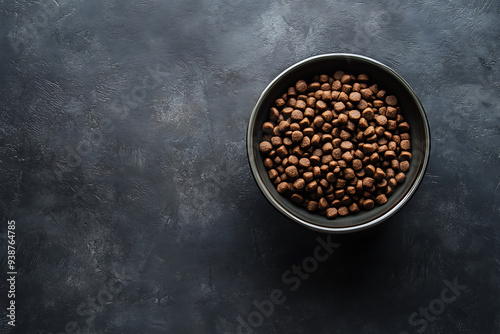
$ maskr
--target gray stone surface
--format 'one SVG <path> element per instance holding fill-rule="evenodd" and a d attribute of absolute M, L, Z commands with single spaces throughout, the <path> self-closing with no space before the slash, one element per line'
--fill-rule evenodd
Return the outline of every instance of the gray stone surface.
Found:
<path fill-rule="evenodd" d="M 500 333 L 500 253 L 499 196 L 500 192 L 499 23 L 500 4 L 497 0 L 451 1 L 413 1 L 407 5 L 395 0 L 360 2 L 341 1 L 299 2 L 193 1 L 42 0 L 38 2 L 0 1 L 0 229 L 2 278 L 7 276 L 7 220 L 15 220 L 17 241 L 16 328 L 9 326 L 6 319 L 7 283 L 1 279 L 0 331 L 10 333 L 471 333 Z M 432 133 L 432 154 L 427 174 L 415 196 L 398 214 L 380 226 L 364 233 L 330 237 L 339 247 L 314 269 L 310 256 L 327 236 L 312 232 L 285 219 L 267 203 L 252 179 L 246 159 L 245 134 L 249 114 L 261 91 L 281 70 L 308 56 L 331 52 L 350 52 L 369 56 L 394 68 L 411 84 L 427 110 Z M 304 264 L 312 272 L 301 277 L 288 270 Z M 466 289 L 454 291 L 446 286 L 455 280 Z M 281 304 L 269 308 L 270 296 Z"/>

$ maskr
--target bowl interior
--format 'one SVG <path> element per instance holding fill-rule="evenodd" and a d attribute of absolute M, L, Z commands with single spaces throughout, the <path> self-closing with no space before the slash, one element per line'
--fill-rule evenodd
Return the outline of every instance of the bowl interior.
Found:
<path fill-rule="evenodd" d="M 426 117 L 422 106 L 412 89 L 396 72 L 384 65 L 371 59 L 362 56 L 342 54 L 331 54 L 309 58 L 291 67 L 283 72 L 268 86 L 259 99 L 252 113 L 247 134 L 247 146 L 250 165 L 258 186 L 270 202 L 280 211 L 291 219 L 308 227 L 323 231 L 338 232 L 354 230 L 377 224 L 390 216 L 406 203 L 418 186 L 424 174 L 430 149 L 429 131 Z M 302 79 L 309 83 L 315 74 L 327 74 L 331 75 L 337 70 L 342 70 L 348 73 L 360 74 L 365 73 L 370 76 L 370 82 L 378 84 L 379 89 L 385 89 L 387 93 L 396 95 L 403 115 L 410 125 L 411 149 L 412 158 L 405 182 L 397 187 L 385 205 L 377 206 L 372 210 L 330 220 L 323 216 L 309 212 L 293 203 L 288 199 L 278 193 L 268 176 L 259 147 L 263 134 L 261 128 L 263 123 L 268 120 L 269 110 L 274 104 L 275 100 L 284 93 L 289 86 L 294 85 L 297 80 Z"/>

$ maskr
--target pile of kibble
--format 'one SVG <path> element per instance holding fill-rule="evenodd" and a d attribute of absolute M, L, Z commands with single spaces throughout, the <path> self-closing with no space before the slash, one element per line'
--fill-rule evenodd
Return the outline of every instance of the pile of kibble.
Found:
<path fill-rule="evenodd" d="M 397 97 L 389 94 L 375 83 L 370 82 L 370 78 L 365 74 L 354 75 L 338 71 L 331 76 L 324 74 L 315 76 L 310 83 L 300 79 L 275 101 L 275 106 L 270 108 L 269 120 L 263 124 L 262 129 L 264 133 L 259 148 L 264 157 L 264 163 L 270 178 L 279 193 L 289 198 L 295 203 L 304 207 L 309 211 L 326 215 L 329 219 L 372 209 L 377 205 L 384 205 L 397 186 L 405 181 L 405 173 L 409 170 L 411 157 L 410 148 L 410 126 L 405 120 L 398 105 Z"/>

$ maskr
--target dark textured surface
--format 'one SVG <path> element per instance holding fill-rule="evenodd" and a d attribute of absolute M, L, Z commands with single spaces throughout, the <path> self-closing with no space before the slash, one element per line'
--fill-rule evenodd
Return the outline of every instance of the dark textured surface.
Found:
<path fill-rule="evenodd" d="M 246 333 L 500 333 L 500 248 L 499 201 L 500 187 L 499 72 L 500 4 L 497 0 L 417 1 L 405 6 L 394 0 L 354 3 L 346 1 L 307 3 L 303 2 L 185 1 L 42 1 L 38 2 L 0 1 L 0 138 L 1 290 L 0 331 L 13 332 L 5 317 L 7 301 L 7 220 L 15 218 L 17 243 L 16 330 L 20 333 L 238 333 L 239 317 L 256 325 L 239 331 Z M 431 127 L 432 153 L 427 175 L 415 196 L 396 216 L 375 229 L 354 235 L 331 237 L 341 246 L 303 280 L 288 271 L 294 265 L 309 265 L 321 235 L 287 221 L 266 202 L 250 175 L 244 144 L 247 119 L 261 91 L 281 70 L 308 56 L 330 52 L 348 52 L 366 55 L 391 66 L 411 84 L 425 106 Z M 261 323 L 255 302 L 268 300 L 274 288 L 283 291 L 285 300 L 264 317 Z M 468 288 L 457 292 L 455 300 L 444 282 L 455 280 Z M 411 314 L 432 306 L 437 316 Z"/>

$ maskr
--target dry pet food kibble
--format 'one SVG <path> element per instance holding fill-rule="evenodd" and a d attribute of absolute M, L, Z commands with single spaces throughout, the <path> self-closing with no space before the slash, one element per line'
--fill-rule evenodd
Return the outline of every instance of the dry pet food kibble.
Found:
<path fill-rule="evenodd" d="M 339 70 L 331 76 L 324 74 L 315 76 L 310 83 L 300 79 L 281 96 L 275 100 L 274 106 L 270 108 L 269 119 L 262 125 L 263 137 L 259 145 L 269 177 L 279 193 L 311 212 L 318 212 L 330 219 L 367 210 L 386 203 L 396 187 L 405 181 L 406 175 L 410 168 L 411 150 L 410 127 L 404 118 L 398 105 L 397 97 L 380 88 L 365 74 L 353 75 Z"/>

